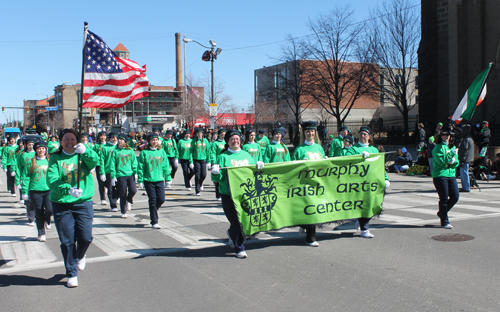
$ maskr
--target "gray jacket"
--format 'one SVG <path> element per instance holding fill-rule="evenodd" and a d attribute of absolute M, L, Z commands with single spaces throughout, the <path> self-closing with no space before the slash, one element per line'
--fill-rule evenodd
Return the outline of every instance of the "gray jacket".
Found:
<path fill-rule="evenodd" d="M 458 153 L 460 163 L 472 163 L 474 160 L 474 143 L 472 137 L 469 135 L 465 136 L 467 137 L 462 138 Z"/>

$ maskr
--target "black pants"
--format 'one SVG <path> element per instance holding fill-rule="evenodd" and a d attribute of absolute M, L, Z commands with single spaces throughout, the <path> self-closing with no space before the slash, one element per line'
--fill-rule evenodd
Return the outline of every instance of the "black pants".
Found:
<path fill-rule="evenodd" d="M 168 157 L 171 168 L 171 179 L 173 180 L 175 176 L 175 174 L 178 168 L 176 164 L 175 163 L 175 159 L 177 158 L 172 157 Z"/>
<path fill-rule="evenodd" d="M 158 224 L 158 210 L 165 201 L 165 192 L 164 181 L 156 182 L 152 182 L 144 181 L 145 190 L 147 191 L 149 205 L 151 225 Z"/>
<path fill-rule="evenodd" d="M 117 194 L 120 199 L 120 204 L 121 214 L 125 214 L 127 210 L 126 207 L 127 202 L 133 203 L 133 198 L 137 192 L 134 176 L 130 176 L 126 177 L 117 177 L 116 188 Z"/>
<path fill-rule="evenodd" d="M 113 209 L 113 208 L 117 208 L 117 205 L 118 193 L 116 189 L 116 184 L 115 186 L 111 186 L 111 178 L 110 174 L 106 174 L 106 179 L 104 182 L 105 187 L 108 189 L 108 198 L 110 203 L 110 207 Z"/>
<path fill-rule="evenodd" d="M 50 225 L 51 221 L 51 218 L 53 214 L 52 204 L 49 198 L 51 192 L 50 191 L 29 191 L 29 197 L 31 201 L 31 209 L 35 211 L 36 219 L 36 223 L 38 231 L 38 235 L 45 235 L 45 226 L 44 228 L 45 222 Z"/>
<path fill-rule="evenodd" d="M 306 242 L 309 243 L 316 241 L 315 235 L 316 231 L 316 226 L 314 225 L 301 225 L 300 227 L 306 230 Z"/>
<path fill-rule="evenodd" d="M 98 186 L 100 198 L 101 201 L 105 200 L 105 182 L 100 180 L 100 166 L 96 166 L 95 168 L 97 180 L 98 182 Z"/>
<path fill-rule="evenodd" d="M 15 188 L 15 177 L 11 176 L 11 174 L 13 171 L 13 166 L 7 166 L 7 186 L 8 192 L 9 190 L 11 194 L 15 194 L 16 193 Z M 16 174 L 19 174 L 17 171 Z"/>
<path fill-rule="evenodd" d="M 194 173 L 193 169 L 189 168 L 189 161 L 187 160 L 180 159 L 179 162 L 181 165 L 183 171 L 185 187 L 187 188 L 191 187 L 190 185 L 190 181 L 194 175 Z"/>
<path fill-rule="evenodd" d="M 455 177 L 441 177 L 437 178 L 433 178 L 433 182 L 439 196 L 439 208 L 438 215 L 441 221 L 441 226 L 444 226 L 450 223 L 448 217 L 448 213 L 459 200 L 459 194 L 458 185 Z"/>
<path fill-rule="evenodd" d="M 238 218 L 238 215 L 235 208 L 234 203 L 231 197 L 227 195 L 221 195 L 222 201 L 223 210 L 230 224 L 228 231 L 229 237 L 233 242 L 235 246 L 235 252 L 245 251 L 244 243 L 246 238 L 241 227 L 240 222 Z"/>
<path fill-rule="evenodd" d="M 206 169 L 206 160 L 194 160 L 194 165 L 195 185 L 195 190 L 196 194 L 200 193 L 201 191 L 201 186 L 202 186 L 207 174 Z"/>
<path fill-rule="evenodd" d="M 219 182 L 214 182 L 215 186 L 215 195 L 216 199 L 222 198 L 221 197 L 221 195 L 219 191 Z"/>

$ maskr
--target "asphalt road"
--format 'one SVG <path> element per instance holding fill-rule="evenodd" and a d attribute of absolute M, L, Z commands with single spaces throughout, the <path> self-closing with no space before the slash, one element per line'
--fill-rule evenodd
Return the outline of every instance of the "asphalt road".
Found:
<path fill-rule="evenodd" d="M 308 247 L 295 229 L 260 235 L 254 240 L 246 243 L 248 259 L 236 259 L 225 235 L 228 225 L 219 202 L 215 201 L 214 188 L 208 177 L 202 196 L 198 197 L 183 188 L 182 173 L 178 172 L 171 189 L 167 191 L 167 201 L 160 210 L 162 230 L 153 230 L 149 224 L 147 198 L 140 189 L 128 219 L 120 219 L 120 213 L 114 213 L 95 198 L 94 240 L 87 254 L 87 268 L 79 274 L 79 288 L 67 289 L 57 233 L 54 227 L 47 232 L 47 243 L 36 242 L 36 229 L 28 227 L 24 207 L 6 192 L 5 175 L 0 173 L 0 311 L 319 311 L 500 311 L 499 259 L 500 183 L 480 181 L 481 193 L 476 189 L 469 193 L 460 193 L 461 199 L 450 215 L 453 230 L 442 229 L 436 216 L 437 196 L 430 178 L 390 174 L 391 186 L 384 202 L 385 213 L 379 219 L 371 220 L 373 239 L 362 239 L 352 224 L 321 229 L 316 233 L 320 248 Z M 437 241 L 431 237 L 443 234 L 461 234 L 473 236 L 472 240 L 459 242 Z"/>

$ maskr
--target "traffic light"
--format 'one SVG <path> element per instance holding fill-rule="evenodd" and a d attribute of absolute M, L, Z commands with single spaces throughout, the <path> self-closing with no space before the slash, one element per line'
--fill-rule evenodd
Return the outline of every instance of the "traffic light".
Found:
<path fill-rule="evenodd" d="M 29 113 L 29 107 L 26 108 L 26 113 L 30 114 Z"/>
<path fill-rule="evenodd" d="M 5 107 L 2 107 L 2 113 L 6 112 L 5 111 Z"/>

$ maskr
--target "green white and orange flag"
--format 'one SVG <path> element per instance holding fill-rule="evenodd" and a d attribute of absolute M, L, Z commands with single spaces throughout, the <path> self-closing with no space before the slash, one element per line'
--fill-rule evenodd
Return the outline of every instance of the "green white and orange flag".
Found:
<path fill-rule="evenodd" d="M 486 69 L 482 71 L 480 75 L 478 75 L 466 92 L 464 96 L 458 106 L 453 115 L 450 119 L 455 121 L 458 125 L 463 119 L 469 120 L 471 119 L 475 111 L 476 106 L 480 105 L 484 99 L 486 95 L 487 89 L 486 85 L 486 81 L 493 63 L 490 63 Z"/>

